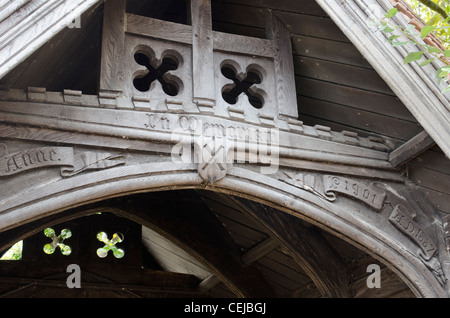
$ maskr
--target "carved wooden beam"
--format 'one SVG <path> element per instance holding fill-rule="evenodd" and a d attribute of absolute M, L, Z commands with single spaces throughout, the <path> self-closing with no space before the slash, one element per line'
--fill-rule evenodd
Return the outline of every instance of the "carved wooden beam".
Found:
<path fill-rule="evenodd" d="M 417 135 L 406 142 L 390 153 L 389 160 L 393 166 L 397 167 L 405 163 L 419 155 L 431 147 L 435 144 L 434 140 L 431 137 L 425 130 Z"/>
<path fill-rule="evenodd" d="M 271 237 L 270 237 L 265 240 L 245 253 L 242 257 L 242 263 L 248 265 L 246 264 L 251 264 L 255 262 L 259 259 L 263 257 L 274 250 L 280 245 L 279 242 Z"/>
<path fill-rule="evenodd" d="M 314 282 L 322 294 L 327 297 L 351 297 L 351 292 L 349 288 L 349 277 L 344 265 L 335 255 L 323 238 L 319 236 L 312 230 L 304 226 L 299 219 L 295 217 L 259 203 L 235 197 L 229 199 L 234 201 L 241 207 L 243 211 L 252 215 L 272 232 L 274 236 L 292 252 L 293 256 L 303 269 Z"/>

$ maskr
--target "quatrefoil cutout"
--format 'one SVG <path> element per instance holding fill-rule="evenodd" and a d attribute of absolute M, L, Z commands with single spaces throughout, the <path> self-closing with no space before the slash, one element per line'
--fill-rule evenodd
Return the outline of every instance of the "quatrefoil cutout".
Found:
<path fill-rule="evenodd" d="M 233 84 L 229 84 L 225 85 L 222 89 L 222 96 L 224 100 L 228 103 L 233 105 L 237 103 L 239 98 L 242 94 L 246 95 L 250 104 L 257 109 L 261 109 L 264 105 L 264 99 L 261 94 L 258 93 L 257 84 L 261 84 L 263 80 L 262 76 L 259 71 L 249 69 L 246 73 L 238 73 L 234 67 L 230 65 L 225 65 L 221 67 L 221 72 L 224 77 L 233 81 Z"/>
<path fill-rule="evenodd" d="M 179 60 L 174 56 L 166 56 L 159 60 L 160 59 L 155 58 L 153 53 L 147 53 L 143 51 L 139 51 L 134 54 L 135 63 L 145 67 L 145 69 L 137 73 L 133 80 L 133 84 L 136 89 L 141 92 L 147 92 L 153 89 L 154 85 L 158 82 L 160 83 L 163 91 L 170 96 L 177 96 L 180 90 L 180 80 L 169 72 L 179 69 Z"/>
<path fill-rule="evenodd" d="M 108 256 L 109 251 L 112 251 L 115 258 L 123 258 L 125 254 L 124 250 L 120 249 L 116 245 L 124 240 L 124 238 L 123 234 L 119 233 L 115 233 L 110 240 L 105 232 L 99 232 L 97 235 L 97 239 L 102 242 L 105 243 L 104 247 L 97 249 L 97 254 L 100 258 L 104 258 Z"/>
<path fill-rule="evenodd" d="M 53 254 L 57 248 L 59 248 L 62 254 L 68 256 L 66 255 L 70 255 L 72 251 L 71 247 L 63 243 L 66 239 L 70 238 L 72 235 L 71 231 L 67 229 L 62 230 L 60 235 L 56 236 L 55 232 L 52 228 L 48 228 L 44 230 L 44 235 L 52 239 L 52 243 L 45 244 L 43 249 L 46 254 Z"/>

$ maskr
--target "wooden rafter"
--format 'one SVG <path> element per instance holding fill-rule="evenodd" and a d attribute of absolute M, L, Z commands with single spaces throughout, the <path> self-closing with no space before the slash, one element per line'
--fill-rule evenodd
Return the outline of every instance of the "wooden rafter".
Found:
<path fill-rule="evenodd" d="M 274 237 L 287 247 L 292 252 L 294 257 L 314 282 L 323 295 L 327 297 L 350 297 L 351 295 L 348 284 L 349 280 L 348 274 L 343 264 L 333 253 L 323 238 L 319 236 L 313 231 L 303 225 L 299 219 L 270 207 L 251 201 L 240 198 L 231 198 L 241 206 L 243 210 L 252 215 L 268 228 L 273 233 Z"/>
<path fill-rule="evenodd" d="M 45 0 L 38 0 L 24 1 L 10 1 L 11 4 L 0 8 L 0 43 L 0 79 L 59 32 L 67 25 L 91 7 L 101 1 L 97 0 L 53 0 L 49 1 Z M 21 10 L 17 10 L 20 6 Z"/>
<path fill-rule="evenodd" d="M 170 194 L 177 196 L 171 199 L 158 200 L 144 195 L 133 197 L 133 204 L 128 204 L 121 209 L 121 203 L 115 201 L 110 205 L 120 209 L 116 213 L 122 213 L 119 211 L 128 211 L 125 216 L 158 232 L 176 243 L 207 266 L 227 287 L 239 297 L 272 297 L 274 293 L 271 287 L 257 269 L 253 266 L 244 266 L 240 260 L 240 252 L 229 235 L 201 200 L 193 200 L 189 198 L 181 198 L 180 194 Z"/>
<path fill-rule="evenodd" d="M 417 135 L 406 142 L 390 153 L 389 160 L 393 166 L 397 167 L 409 161 L 422 153 L 434 145 L 435 143 L 431 136 L 425 131 L 423 131 Z"/>

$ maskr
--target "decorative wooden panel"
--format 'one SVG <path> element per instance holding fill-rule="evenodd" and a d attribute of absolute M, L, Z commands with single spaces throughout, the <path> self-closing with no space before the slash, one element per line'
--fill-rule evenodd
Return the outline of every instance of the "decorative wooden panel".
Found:
<path fill-rule="evenodd" d="M 119 99 L 121 107 L 141 110 L 197 113 L 201 112 L 255 123 L 280 117 L 294 118 L 298 116 L 291 43 L 289 32 L 275 16 L 267 14 L 267 40 L 223 33 L 212 31 L 211 20 L 211 5 L 209 0 L 191 1 L 191 14 L 192 26 L 148 18 L 126 13 L 124 1 L 118 0 L 105 5 L 102 65 L 100 86 L 101 106 L 113 108 Z"/>

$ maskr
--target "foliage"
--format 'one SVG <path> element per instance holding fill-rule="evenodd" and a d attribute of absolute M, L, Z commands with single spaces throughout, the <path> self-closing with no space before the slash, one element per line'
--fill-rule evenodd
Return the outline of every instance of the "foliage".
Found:
<path fill-rule="evenodd" d="M 21 260 L 22 258 L 23 241 L 19 241 L 19 242 L 13 245 L 0 259 L 1 260 Z"/>
<path fill-rule="evenodd" d="M 393 46 L 405 46 L 412 43 L 420 50 L 410 52 L 403 61 L 405 65 L 417 61 L 422 60 L 424 56 L 428 56 L 427 60 L 420 62 L 419 65 L 423 67 L 438 59 L 445 64 L 436 71 L 436 79 L 439 83 L 443 80 L 448 84 L 450 77 L 450 64 L 446 57 L 450 57 L 450 49 L 443 50 L 427 44 L 423 41 L 430 33 L 439 31 L 445 33 L 448 37 L 448 28 L 443 26 L 439 28 L 433 25 L 427 25 L 422 28 L 419 35 L 415 30 L 415 25 L 410 24 L 405 28 L 396 24 L 391 20 L 398 12 L 397 8 L 393 8 L 388 11 L 380 22 L 379 29 L 380 31 L 390 35 L 389 40 Z M 449 23 L 450 17 L 448 17 L 440 23 L 443 25 Z M 443 91 L 443 93 L 450 92 L 450 84 Z"/>
<path fill-rule="evenodd" d="M 436 11 L 425 5 L 422 1 L 416 0 L 405 0 L 415 11 L 417 14 L 428 26 L 437 28 L 433 32 L 442 42 L 448 50 L 450 47 L 450 32 L 448 32 L 450 24 L 447 18 L 441 13 Z M 444 11 L 447 16 L 450 14 L 450 4 L 448 0 L 433 0 L 433 3 L 437 4 Z"/>

